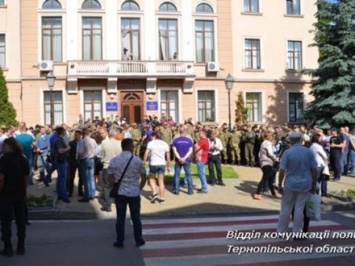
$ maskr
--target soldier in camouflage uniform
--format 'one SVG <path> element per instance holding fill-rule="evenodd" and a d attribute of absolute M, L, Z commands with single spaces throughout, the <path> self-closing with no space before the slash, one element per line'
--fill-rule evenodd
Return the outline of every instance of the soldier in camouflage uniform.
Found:
<path fill-rule="evenodd" d="M 246 131 L 243 136 L 243 139 L 245 147 L 245 154 L 246 164 L 250 166 L 255 166 L 254 148 L 255 140 L 255 134 L 251 127 L 249 126 L 248 126 Z"/>
<path fill-rule="evenodd" d="M 233 129 L 233 131 L 231 134 L 230 138 L 231 156 L 232 164 L 240 165 L 241 160 L 240 143 L 242 135 L 239 128 L 236 125 Z"/>
<path fill-rule="evenodd" d="M 221 154 L 222 163 L 225 164 L 228 162 L 228 153 L 227 147 L 229 144 L 230 134 L 228 131 L 228 126 L 225 122 L 222 126 L 221 130 L 219 133 L 218 138 L 220 139 L 223 146 L 223 150 L 220 152 Z"/>
<path fill-rule="evenodd" d="M 132 126 L 133 128 L 131 136 L 132 135 L 134 149 L 133 152 L 134 155 L 138 156 L 140 155 L 141 141 L 142 137 L 142 133 L 137 124 L 135 123 L 133 123 Z"/>
<path fill-rule="evenodd" d="M 166 142 L 169 146 L 172 144 L 172 131 L 170 127 L 168 127 L 168 125 L 165 121 L 160 128 L 160 130 L 162 137 L 161 139 Z"/>

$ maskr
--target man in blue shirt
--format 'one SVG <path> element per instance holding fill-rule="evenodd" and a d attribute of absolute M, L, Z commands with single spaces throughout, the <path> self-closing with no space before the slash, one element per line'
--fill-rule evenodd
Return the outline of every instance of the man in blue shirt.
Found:
<path fill-rule="evenodd" d="M 293 132 L 289 134 L 289 140 L 293 146 L 287 150 L 286 150 L 281 159 L 279 174 L 279 192 L 283 194 L 281 202 L 281 207 L 279 219 L 277 226 L 277 232 L 283 233 L 287 231 L 292 210 L 294 207 L 294 214 L 293 231 L 294 233 L 301 232 L 303 226 L 304 210 L 308 194 L 310 192 L 314 194 L 315 192 L 317 180 L 317 164 L 313 154 L 309 149 L 301 145 L 302 136 L 300 132 Z"/>
<path fill-rule="evenodd" d="M 21 145 L 23 149 L 23 153 L 26 157 L 28 161 L 29 165 L 29 170 L 30 168 L 29 175 L 29 185 L 33 185 L 33 168 L 32 170 L 33 162 L 33 145 L 35 140 L 33 136 L 27 133 L 27 129 L 26 126 L 21 126 L 20 129 L 20 135 L 19 133 L 16 137 L 17 142 Z"/>
<path fill-rule="evenodd" d="M 180 191 L 180 176 L 181 168 L 185 169 L 184 170 L 187 183 L 188 192 L 189 196 L 193 194 L 193 188 L 191 170 L 191 154 L 193 150 L 193 143 L 191 138 L 187 137 L 187 127 L 184 125 L 180 127 L 180 136 L 174 139 L 172 146 L 175 157 L 175 172 L 173 190 L 174 194 L 178 195 Z"/>
<path fill-rule="evenodd" d="M 49 148 L 49 142 L 50 136 L 51 135 L 47 134 L 47 130 L 44 126 L 40 126 L 40 135 L 37 140 L 36 145 L 38 154 L 37 163 L 38 168 L 40 176 L 38 181 L 44 181 L 45 179 L 45 170 L 46 168 L 48 173 L 48 170 L 46 160 Z"/>

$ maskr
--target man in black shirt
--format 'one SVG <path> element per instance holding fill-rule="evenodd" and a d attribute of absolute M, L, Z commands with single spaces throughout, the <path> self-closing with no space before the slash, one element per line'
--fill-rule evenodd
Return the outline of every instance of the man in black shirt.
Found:
<path fill-rule="evenodd" d="M 330 151 L 330 161 L 331 169 L 332 167 L 334 173 L 334 177 L 333 180 L 336 181 L 340 180 L 340 179 L 342 172 L 342 152 L 344 145 L 344 139 L 342 135 L 338 135 L 337 130 L 336 128 L 332 128 L 331 131 L 331 135 L 329 143 Z"/>

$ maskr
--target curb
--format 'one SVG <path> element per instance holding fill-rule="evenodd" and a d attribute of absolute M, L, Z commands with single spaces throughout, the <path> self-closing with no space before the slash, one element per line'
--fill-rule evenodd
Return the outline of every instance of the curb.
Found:
<path fill-rule="evenodd" d="M 115 219 L 115 215 L 111 214 L 107 214 L 91 212 L 67 211 L 62 211 L 56 207 L 52 209 L 42 210 L 29 210 L 31 220 L 76 220 Z M 268 215 L 274 215 L 279 214 L 279 211 L 271 210 L 267 210 L 263 211 L 253 211 L 219 212 L 188 212 L 184 213 L 174 212 L 159 214 L 160 213 L 145 214 L 141 214 L 141 217 L 150 219 L 157 218 L 175 218 L 208 217 L 229 216 L 233 216 L 237 215 L 240 216 L 253 215 L 257 216 Z M 346 211 L 355 210 L 355 202 L 345 202 L 343 203 L 339 203 L 326 205 L 322 205 L 322 212 L 327 212 Z"/>

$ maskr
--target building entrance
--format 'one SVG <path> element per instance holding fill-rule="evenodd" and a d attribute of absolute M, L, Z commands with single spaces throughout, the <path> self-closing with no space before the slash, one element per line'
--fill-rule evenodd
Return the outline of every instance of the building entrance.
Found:
<path fill-rule="evenodd" d="M 126 118 L 127 123 L 135 123 L 139 124 L 142 122 L 143 114 L 143 92 L 121 92 L 121 116 L 125 118 Z"/>

